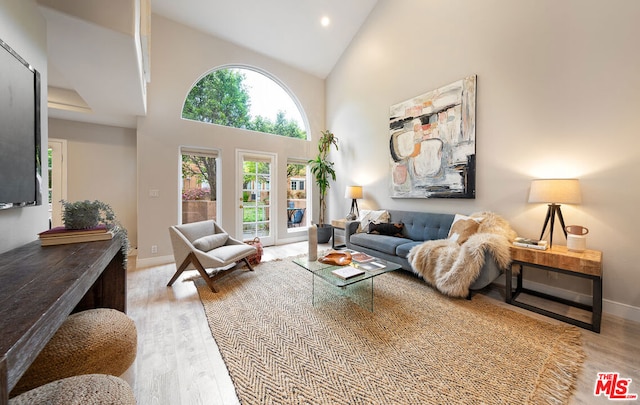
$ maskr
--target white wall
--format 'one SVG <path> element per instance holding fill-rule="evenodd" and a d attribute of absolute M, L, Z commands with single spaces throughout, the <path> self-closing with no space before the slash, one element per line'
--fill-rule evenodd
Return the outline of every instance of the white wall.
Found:
<path fill-rule="evenodd" d="M 41 95 L 42 99 L 41 110 L 41 140 L 43 145 L 47 145 L 48 133 L 46 100 L 47 96 L 46 26 L 44 19 L 33 0 L 0 0 L 0 38 L 40 72 L 41 78 Z M 40 206 L 4 210 L 0 210 L 0 253 L 37 239 L 37 234 L 42 231 L 48 229 L 48 209 L 46 202 Z M 47 171 L 43 170 L 43 184 L 47 184 Z M 46 153 L 42 153 L 42 161 L 46 163 Z M 45 190 L 43 196 L 47 195 Z"/>
<path fill-rule="evenodd" d="M 316 140 L 324 125 L 324 80 L 279 63 L 270 58 L 194 30 L 154 14 L 152 18 L 151 82 L 148 88 L 148 112 L 146 117 L 139 118 L 137 138 L 138 187 L 138 263 L 153 263 L 153 259 L 163 259 L 172 254 L 168 231 L 169 226 L 179 223 L 179 204 L 180 146 L 200 147 L 220 150 L 222 166 L 221 204 L 222 216 L 219 220 L 224 228 L 234 236 L 240 233 L 235 228 L 236 216 L 239 211 L 235 177 L 236 171 L 235 156 L 237 148 L 277 153 L 277 195 L 279 201 L 286 201 L 286 158 L 308 159 L 316 150 L 315 143 L 272 135 L 266 135 L 238 129 L 182 120 L 181 113 L 184 100 L 192 86 L 203 75 L 218 67 L 233 64 L 257 67 L 269 73 L 285 85 L 298 99 L 307 116 L 311 132 Z M 277 212 L 271 214 L 277 220 L 276 238 L 280 241 L 295 239 L 286 230 L 286 205 L 282 203 Z M 159 190 L 159 198 L 149 198 L 149 190 Z M 159 247 L 157 254 L 151 254 L 151 245 Z M 298 234 L 298 238 L 305 236 L 303 228 Z"/>
<path fill-rule="evenodd" d="M 327 127 L 341 139 L 340 152 L 333 154 L 339 179 L 330 198 L 331 218 L 342 217 L 349 209 L 340 192 L 348 184 L 363 184 L 365 195 L 360 208 L 385 207 L 433 212 L 464 213 L 488 209 L 503 215 L 522 236 L 539 237 L 547 206 L 527 203 L 531 178 L 579 177 L 583 195 L 582 205 L 562 207 L 567 224 L 580 224 L 589 228 L 588 247 L 604 251 L 604 287 L 605 311 L 640 318 L 640 282 L 635 241 L 640 222 L 635 212 L 639 200 L 640 154 L 640 54 L 638 50 L 640 2 L 633 0 L 480 0 L 380 0 L 366 23 L 327 80 Z M 473 74 L 477 74 L 477 184 L 475 200 L 390 199 L 388 191 L 389 177 L 388 121 L 389 106 Z M 553 283 L 589 295 L 588 283 L 562 277 Z M 564 242 L 564 237 L 557 228 L 553 240 Z"/>
<path fill-rule="evenodd" d="M 49 137 L 67 140 L 67 201 L 92 200 L 100 200 L 110 205 L 114 211 L 117 218 L 127 230 L 128 237 L 132 248 L 137 247 L 137 197 L 136 131 L 132 129 L 55 119 L 49 119 Z"/>

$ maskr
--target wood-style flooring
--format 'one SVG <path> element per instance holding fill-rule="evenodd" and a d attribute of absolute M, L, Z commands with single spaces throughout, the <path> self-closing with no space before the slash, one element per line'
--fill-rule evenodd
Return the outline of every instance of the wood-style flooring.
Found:
<path fill-rule="evenodd" d="M 135 258 L 131 258 L 128 273 L 128 313 L 136 322 L 138 333 L 138 352 L 136 361 L 123 377 L 133 388 L 139 405 L 156 404 L 235 404 L 239 403 L 232 383 L 208 326 L 196 289 L 192 282 L 183 282 L 184 278 L 191 276 L 196 272 L 186 272 L 169 288 L 166 284 L 175 271 L 175 264 L 136 269 Z M 587 357 L 578 381 L 577 391 L 571 400 L 571 404 L 600 404 L 611 403 L 604 397 L 594 397 L 593 392 L 598 372 L 618 372 L 623 378 L 632 378 L 631 392 L 640 394 L 640 324 L 609 315 L 604 313 L 600 335 L 583 329 L 583 344 Z M 263 260 L 291 256 L 306 252 L 306 242 L 264 248 Z M 552 322 L 558 321 L 504 303 L 504 288 L 500 286 L 491 286 L 479 293 L 510 309 Z M 526 367 L 526 364 L 514 364 L 513 367 Z M 640 400 L 628 403 L 640 404 Z M 504 348 L 508 351 L 508 341 Z M 329 248 L 328 244 L 320 248 Z M 626 402 L 614 401 L 618 404 Z"/>

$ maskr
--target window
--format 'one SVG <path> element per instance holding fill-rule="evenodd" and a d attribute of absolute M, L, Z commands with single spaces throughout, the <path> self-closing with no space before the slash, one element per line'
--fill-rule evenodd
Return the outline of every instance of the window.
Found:
<path fill-rule="evenodd" d="M 301 224 L 307 223 L 308 214 L 306 209 L 307 205 L 307 194 L 304 187 L 306 180 L 308 168 L 306 163 L 292 161 L 287 163 L 287 178 L 288 182 L 287 199 L 287 216 L 289 229 L 300 227 Z"/>
<path fill-rule="evenodd" d="M 182 177 L 182 224 L 212 219 L 215 220 L 217 215 L 217 176 L 218 160 L 216 151 L 209 151 L 189 150 L 183 147 L 181 151 Z"/>
<path fill-rule="evenodd" d="M 303 191 L 304 189 L 304 180 L 302 179 L 291 179 L 290 182 L 290 190 L 294 191 L 298 190 Z"/>
<path fill-rule="evenodd" d="M 207 74 L 198 81 L 190 91 L 184 103 L 182 117 L 187 119 L 301 139 L 307 139 L 307 134 L 300 109 L 292 97 L 280 84 L 263 74 L 246 68 L 234 68 L 220 68 Z"/>

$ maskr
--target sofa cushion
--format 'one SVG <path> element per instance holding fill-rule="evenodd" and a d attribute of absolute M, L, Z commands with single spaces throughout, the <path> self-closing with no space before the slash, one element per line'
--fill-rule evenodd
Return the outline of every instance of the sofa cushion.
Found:
<path fill-rule="evenodd" d="M 400 222 L 404 224 L 403 232 L 404 236 L 415 241 L 421 241 L 447 238 L 454 216 L 453 214 L 446 214 L 393 210 L 389 210 L 390 218 L 389 222 L 398 223 Z"/>
<path fill-rule="evenodd" d="M 395 254 L 399 257 L 404 258 L 406 259 L 409 253 L 409 252 L 413 247 L 421 244 L 425 242 L 421 241 L 414 241 L 406 242 L 407 240 L 406 238 L 405 241 L 406 243 L 397 246 Z"/>
<path fill-rule="evenodd" d="M 387 210 L 379 210 L 375 211 L 369 210 L 362 210 L 358 219 L 360 222 L 357 232 L 368 232 L 370 222 L 385 223 L 389 222 L 389 214 Z"/>
<path fill-rule="evenodd" d="M 397 246 L 407 243 L 407 239 L 399 237 L 362 233 L 358 233 L 350 236 L 350 243 L 355 246 L 357 251 L 357 246 L 361 246 L 378 251 L 392 255 L 395 255 Z"/>
<path fill-rule="evenodd" d="M 197 249 L 202 251 L 207 252 L 219 247 L 223 246 L 227 242 L 229 235 L 226 233 L 219 233 L 217 234 L 209 235 L 199 238 L 193 242 L 193 246 Z"/>
<path fill-rule="evenodd" d="M 466 242 L 469 237 L 477 232 L 481 218 L 473 218 L 465 215 L 457 214 L 455 216 L 449 232 L 448 239 L 455 241 L 461 245 Z"/>
<path fill-rule="evenodd" d="M 373 222 L 369 224 L 369 229 L 367 233 L 374 234 L 384 235 L 389 236 L 403 237 L 402 231 L 403 229 L 403 223 L 379 223 Z"/>

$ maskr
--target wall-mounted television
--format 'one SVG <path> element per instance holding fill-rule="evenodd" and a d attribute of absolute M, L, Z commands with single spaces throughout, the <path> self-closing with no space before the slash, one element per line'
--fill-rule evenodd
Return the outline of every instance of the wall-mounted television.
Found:
<path fill-rule="evenodd" d="M 41 137 L 40 108 L 40 74 L 8 45 L 0 39 L 0 209 L 38 205 L 42 205 Z"/>

